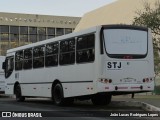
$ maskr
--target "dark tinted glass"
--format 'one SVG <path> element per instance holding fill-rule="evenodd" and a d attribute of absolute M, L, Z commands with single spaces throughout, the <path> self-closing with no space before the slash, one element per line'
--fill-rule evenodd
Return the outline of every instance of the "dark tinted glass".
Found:
<path fill-rule="evenodd" d="M 0 32 L 3 33 L 9 33 L 9 26 L 3 25 L 1 26 L 0 27 Z"/>
<path fill-rule="evenodd" d="M 48 44 L 46 46 L 46 55 L 58 54 L 58 44 L 59 46 L 58 42 L 54 43 Z"/>
<path fill-rule="evenodd" d="M 94 61 L 95 57 L 95 38 L 94 34 L 89 34 L 91 35 L 82 36 L 77 38 L 77 50 L 76 54 L 77 52 L 76 59 L 77 63 L 81 63 L 90 62 Z"/>
<path fill-rule="evenodd" d="M 10 26 L 10 33 L 15 34 L 19 34 L 19 27 L 17 26 Z"/>
<path fill-rule="evenodd" d="M 16 51 L 15 58 L 15 70 L 22 70 L 23 62 L 23 51 L 18 51 L 17 53 Z"/>

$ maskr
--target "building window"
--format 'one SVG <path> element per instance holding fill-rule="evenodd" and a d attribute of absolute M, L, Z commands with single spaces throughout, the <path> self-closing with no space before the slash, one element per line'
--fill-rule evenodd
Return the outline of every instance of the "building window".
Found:
<path fill-rule="evenodd" d="M 57 42 L 49 44 L 46 45 L 46 49 L 45 56 L 46 54 L 45 59 L 45 66 L 48 66 L 46 67 L 51 66 L 57 66 L 58 64 L 58 53 L 59 43 Z"/>
<path fill-rule="evenodd" d="M 26 26 L 20 26 L 20 46 L 28 44 L 28 27 Z"/>
<path fill-rule="evenodd" d="M 28 27 L 26 26 L 20 26 L 20 34 L 26 34 L 27 36 L 28 32 Z"/>
<path fill-rule="evenodd" d="M 1 26 L 0 27 L 0 33 L 9 33 L 9 26 L 3 25 Z"/>
<path fill-rule="evenodd" d="M 59 61 L 60 65 L 73 64 L 75 63 L 75 39 L 73 38 L 71 39 L 65 40 L 60 42 L 60 57 Z"/>
<path fill-rule="evenodd" d="M 33 68 L 37 68 L 44 67 L 44 56 L 45 46 L 39 46 L 34 48 L 33 49 Z"/>
<path fill-rule="evenodd" d="M 24 59 L 23 68 L 26 69 L 31 69 L 32 67 L 32 48 L 31 48 L 24 50 Z"/>
<path fill-rule="evenodd" d="M 37 34 L 37 27 L 29 27 L 29 34 Z"/>
<path fill-rule="evenodd" d="M 59 36 L 64 35 L 64 28 L 56 28 L 56 36 Z"/>
<path fill-rule="evenodd" d="M 19 51 L 15 53 L 15 70 L 22 70 L 23 62 L 23 51 Z"/>
<path fill-rule="evenodd" d="M 19 39 L 19 35 L 17 34 L 10 34 L 10 37 L 11 41 L 18 41 Z"/>
<path fill-rule="evenodd" d="M 38 39 L 39 41 L 46 40 L 46 35 L 39 34 L 38 37 Z"/>
<path fill-rule="evenodd" d="M 39 41 L 46 40 L 46 28 L 42 27 L 38 27 L 40 28 L 37 28 L 38 32 L 38 39 Z"/>
<path fill-rule="evenodd" d="M 46 28 L 42 27 L 38 27 L 40 28 L 37 28 L 38 32 L 38 34 L 42 34 L 45 35 L 46 33 Z"/>
<path fill-rule="evenodd" d="M 13 34 L 19 34 L 19 27 L 17 26 L 10 26 L 10 33 Z"/>
<path fill-rule="evenodd" d="M 0 51 L 1 56 L 2 55 L 6 55 L 7 48 L 8 50 L 9 48 L 9 34 L 7 33 L 0 33 L 0 38 L 1 36 L 0 40 L 1 38 L 0 45 L 1 43 Z"/>
<path fill-rule="evenodd" d="M 20 46 L 19 45 L 19 34 L 10 34 L 10 47 L 13 48 Z"/>
<path fill-rule="evenodd" d="M 65 28 L 65 34 L 73 33 L 72 32 L 72 28 Z"/>
<path fill-rule="evenodd" d="M 95 38 L 94 34 L 92 34 L 90 35 L 82 36 L 77 38 L 77 54 L 76 59 L 77 63 L 91 62 L 94 61 L 95 55 Z"/>
<path fill-rule="evenodd" d="M 20 35 L 20 46 L 28 44 L 28 35 Z"/>
<path fill-rule="evenodd" d="M 0 34 L 1 36 L 1 41 L 9 41 L 9 34 L 7 33 L 2 33 Z"/>
<path fill-rule="evenodd" d="M 20 35 L 20 40 L 26 41 L 27 43 L 28 39 L 28 35 Z"/>
<path fill-rule="evenodd" d="M 29 42 L 33 43 L 37 42 L 37 35 L 29 35 Z"/>
<path fill-rule="evenodd" d="M 56 36 L 54 35 L 48 35 L 48 39 L 54 38 Z"/>
<path fill-rule="evenodd" d="M 47 34 L 50 35 L 55 35 L 55 28 L 47 28 Z"/>

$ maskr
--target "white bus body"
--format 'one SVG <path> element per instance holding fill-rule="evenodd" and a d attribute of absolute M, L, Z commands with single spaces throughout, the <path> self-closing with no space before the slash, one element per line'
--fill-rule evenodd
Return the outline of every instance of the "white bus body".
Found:
<path fill-rule="evenodd" d="M 4 93 L 5 91 L 5 78 L 4 71 L 1 66 L 0 71 L 0 93 Z M 5 60 L 5 56 L 0 56 L 0 63 L 2 67 L 2 64 Z"/>
<path fill-rule="evenodd" d="M 19 101 L 23 101 L 25 97 L 51 97 L 58 106 L 66 102 L 63 101 L 71 102 L 75 98 L 91 98 L 94 104 L 109 104 L 112 95 L 123 94 L 128 94 L 132 93 L 154 91 L 154 72 L 153 49 L 151 33 L 150 29 L 140 27 L 124 25 L 106 25 L 95 27 L 85 30 L 58 37 L 8 50 L 6 60 L 6 85 L 5 94 L 16 94 L 17 100 Z"/>

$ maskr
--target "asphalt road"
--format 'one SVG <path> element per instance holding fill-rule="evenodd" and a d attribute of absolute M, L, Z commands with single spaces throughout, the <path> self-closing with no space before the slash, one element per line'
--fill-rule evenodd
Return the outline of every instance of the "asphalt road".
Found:
<path fill-rule="evenodd" d="M 43 119 L 46 120 L 78 120 L 118 120 L 140 120 L 157 120 L 160 118 L 153 118 L 151 117 L 147 118 L 133 117 L 135 118 L 127 117 L 108 117 L 108 114 L 115 113 L 119 113 L 123 112 L 123 113 L 127 114 L 131 112 L 142 112 L 144 111 L 139 108 L 135 107 L 131 106 L 132 107 L 126 106 L 119 106 L 119 102 L 117 101 L 112 101 L 112 103 L 110 105 L 106 106 L 96 106 L 92 105 L 90 101 L 75 101 L 75 103 L 74 104 L 70 106 L 66 106 L 60 107 L 53 104 L 51 100 L 42 98 L 27 99 L 25 102 L 16 102 L 14 98 L 10 98 L 1 96 L 0 99 L 0 112 L 8 111 L 13 113 L 13 112 L 17 113 L 21 113 L 21 115 L 26 113 L 27 115 L 29 114 L 25 112 L 37 113 L 41 113 L 42 115 L 42 118 L 2 118 L 1 116 L 0 120 L 18 120 L 20 119 L 31 120 L 29 119 L 36 120 L 34 119 L 39 120 Z M 47 118 L 44 118 L 45 115 L 48 116 Z M 44 116 L 43 114 L 44 112 L 45 114 Z M 17 115 L 16 113 L 14 116 Z M 106 113 L 106 117 L 105 115 Z"/>

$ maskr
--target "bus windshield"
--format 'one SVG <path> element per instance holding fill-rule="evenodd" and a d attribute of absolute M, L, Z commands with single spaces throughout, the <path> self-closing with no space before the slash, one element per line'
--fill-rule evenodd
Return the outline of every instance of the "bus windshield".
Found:
<path fill-rule="evenodd" d="M 126 55 L 139 56 L 143 56 L 147 54 L 147 39 L 148 39 L 147 35 L 148 35 L 147 31 L 142 30 L 130 29 L 104 29 L 103 34 L 104 36 L 105 46 L 107 54 L 112 55 Z"/>

